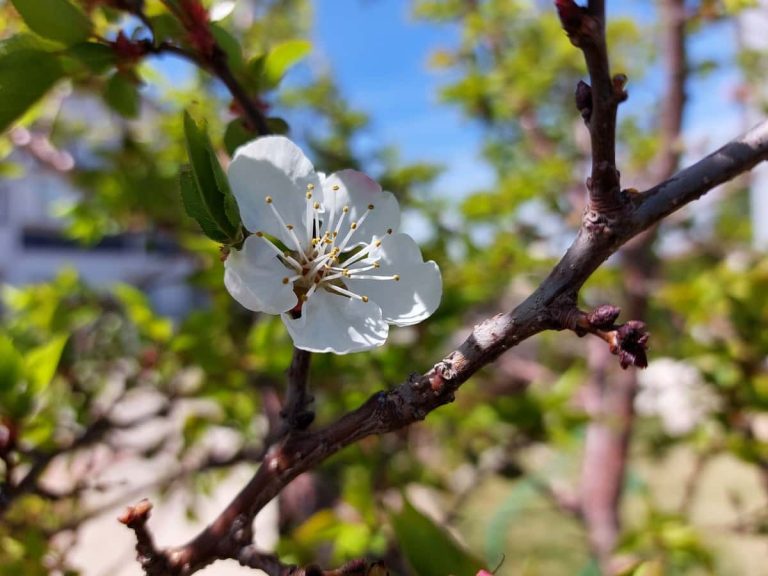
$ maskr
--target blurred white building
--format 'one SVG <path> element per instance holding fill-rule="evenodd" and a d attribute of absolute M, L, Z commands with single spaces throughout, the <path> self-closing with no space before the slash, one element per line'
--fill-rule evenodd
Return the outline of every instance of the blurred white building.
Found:
<path fill-rule="evenodd" d="M 0 284 L 21 285 L 49 280 L 65 267 L 75 269 L 83 280 L 92 286 L 104 287 L 117 282 L 129 283 L 143 290 L 149 297 L 157 312 L 172 317 L 179 317 L 195 303 L 196 296 L 185 280 L 194 267 L 190 258 L 184 255 L 170 239 L 156 234 L 122 234 L 105 237 L 95 245 L 85 246 L 67 237 L 63 220 L 55 215 L 57 205 L 66 200 L 70 194 L 60 176 L 42 170 L 33 162 L 26 162 L 28 174 L 21 180 L 8 179 L 0 180 Z"/>

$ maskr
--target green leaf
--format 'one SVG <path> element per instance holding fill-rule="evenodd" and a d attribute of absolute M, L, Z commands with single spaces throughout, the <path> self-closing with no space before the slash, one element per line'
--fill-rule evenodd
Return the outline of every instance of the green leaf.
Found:
<path fill-rule="evenodd" d="M 13 343 L 7 336 L 0 334 L 0 398 L 8 395 L 14 391 L 18 382 L 22 379 L 23 373 L 23 368 L 22 357 L 16 349 Z"/>
<path fill-rule="evenodd" d="M 33 393 L 38 394 L 47 388 L 53 378 L 60 361 L 63 350 L 69 336 L 65 334 L 54 337 L 50 341 L 27 352 L 24 359 L 26 374 L 30 389 Z"/>
<path fill-rule="evenodd" d="M 273 134 L 285 135 L 291 130 L 288 124 L 283 118 L 277 117 L 268 117 L 267 120 L 267 124 L 270 131 Z"/>
<path fill-rule="evenodd" d="M 205 200 L 198 187 L 191 166 L 186 165 L 181 168 L 179 179 L 182 199 L 187 214 L 197 222 L 206 236 L 215 241 L 224 244 L 230 242 L 229 234 L 219 225 L 206 204 Z"/>
<path fill-rule="evenodd" d="M 61 64 L 56 56 L 44 51 L 31 49 L 4 52 L 0 57 L 0 132 L 5 130 L 43 96 L 63 75 Z"/>
<path fill-rule="evenodd" d="M 191 165 L 191 169 L 182 169 L 180 180 L 182 197 L 187 213 L 199 223 L 205 234 L 215 241 L 230 244 L 236 244 L 241 240 L 240 217 L 226 177 L 219 163 L 208 135 L 205 121 L 194 119 L 187 110 L 184 115 L 184 127 L 188 155 Z"/>
<path fill-rule="evenodd" d="M 210 26 L 210 31 L 216 42 L 220 46 L 227 56 L 228 63 L 231 69 L 237 73 L 242 71 L 244 65 L 241 45 L 236 37 L 218 24 L 212 23 Z"/>
<path fill-rule="evenodd" d="M 263 74 L 262 86 L 268 89 L 276 87 L 289 69 L 303 59 L 311 50 L 311 43 L 305 40 L 291 40 L 279 44 L 270 50 L 263 65 Z"/>
<path fill-rule="evenodd" d="M 173 15 L 166 13 L 162 13 L 149 18 L 153 28 L 155 41 L 159 43 L 163 41 L 183 38 L 185 33 L 182 24 Z"/>
<path fill-rule="evenodd" d="M 66 0 L 11 0 L 14 6 L 29 28 L 34 32 L 42 37 L 57 41 L 67 45 L 72 45 L 85 40 L 90 36 L 92 25 L 90 20 L 78 7 Z"/>
<path fill-rule="evenodd" d="M 233 156 L 236 149 L 256 136 L 244 126 L 242 121 L 238 118 L 231 121 L 226 127 L 223 139 L 224 146 L 230 156 Z"/>
<path fill-rule="evenodd" d="M 472 556 L 460 546 L 449 534 L 405 500 L 403 510 L 398 514 L 392 514 L 392 522 L 401 549 L 415 572 L 421 576 L 474 576 L 484 567 L 482 562 Z"/>
<path fill-rule="evenodd" d="M 108 105 L 122 116 L 126 118 L 134 118 L 138 116 L 140 109 L 140 102 L 141 100 L 137 85 L 129 78 L 121 73 L 117 72 L 108 79 L 105 87 L 103 98 Z"/>
<path fill-rule="evenodd" d="M 116 60 L 114 51 L 110 47 L 94 42 L 85 42 L 74 45 L 67 50 L 66 54 L 83 65 L 94 74 L 101 74 L 115 64 Z"/>
<path fill-rule="evenodd" d="M 130 319 L 140 330 L 141 334 L 155 341 L 166 342 L 172 337 L 173 327 L 170 320 L 161 316 L 157 316 L 152 309 L 147 296 L 140 290 L 127 284 L 118 284 L 113 287 L 113 291 L 124 307 Z"/>

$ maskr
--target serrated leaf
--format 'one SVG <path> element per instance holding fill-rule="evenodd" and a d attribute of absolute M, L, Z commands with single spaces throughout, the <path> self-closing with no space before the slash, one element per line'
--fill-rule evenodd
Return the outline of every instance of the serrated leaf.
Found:
<path fill-rule="evenodd" d="M 192 218 L 197 221 L 205 235 L 217 242 L 224 244 L 230 242 L 230 237 L 226 230 L 219 226 L 216 220 L 212 215 L 201 193 L 195 180 L 191 166 L 187 165 L 182 167 L 180 174 L 180 187 L 183 204 L 188 215 Z"/>
<path fill-rule="evenodd" d="M 267 55 L 263 65 L 262 79 L 261 84 L 264 88 L 268 89 L 276 87 L 289 69 L 303 59 L 311 50 L 311 42 L 304 40 L 290 40 L 279 44 L 272 48 Z"/>
<path fill-rule="evenodd" d="M 392 523 L 401 549 L 414 571 L 421 576 L 473 576 L 484 568 L 483 563 L 464 550 L 449 534 L 405 500 L 402 512 L 392 515 Z"/>
<path fill-rule="evenodd" d="M 241 233 L 240 217 L 230 190 L 227 178 L 219 163 L 208 135 L 205 121 L 196 121 L 189 112 L 185 110 L 184 119 L 184 128 L 188 153 L 193 177 L 192 183 L 182 172 L 182 194 L 188 214 L 199 222 L 206 235 L 219 242 L 234 244 L 240 241 Z"/>
<path fill-rule="evenodd" d="M 63 75 L 61 64 L 55 55 L 41 50 L 29 49 L 21 49 L 14 51 L 6 51 L 0 58 L 0 132 L 5 130 L 43 96 Z"/>
<path fill-rule="evenodd" d="M 88 17 L 78 7 L 66 0 L 11 0 L 14 6 L 24 21 L 31 30 L 42 37 L 68 45 L 72 45 L 85 40 L 90 36 L 92 24 Z"/>
<path fill-rule="evenodd" d="M 34 393 L 38 394 L 47 388 L 54 376 L 62 355 L 63 350 L 69 336 L 65 334 L 54 337 L 50 341 L 27 352 L 24 359 L 26 377 L 29 383 L 30 390 Z"/>

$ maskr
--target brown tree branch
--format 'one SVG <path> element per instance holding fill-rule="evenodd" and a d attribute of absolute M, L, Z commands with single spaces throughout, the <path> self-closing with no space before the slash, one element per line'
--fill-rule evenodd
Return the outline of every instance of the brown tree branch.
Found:
<path fill-rule="evenodd" d="M 583 51 L 591 85 L 580 84 L 581 94 L 577 93 L 577 101 L 590 133 L 592 156 L 592 166 L 591 175 L 587 182 L 589 193 L 588 209 L 602 215 L 615 213 L 624 206 L 620 198 L 620 180 L 615 158 L 616 126 L 618 105 L 628 97 L 623 87 L 627 80 L 623 75 L 611 76 L 605 33 L 605 1 L 590 1 L 586 8 L 579 7 L 573 0 L 557 0 L 556 3 L 562 24 L 572 43 Z"/>
<path fill-rule="evenodd" d="M 592 551 L 605 575 L 614 572 L 614 554 L 621 530 L 620 508 L 629 456 L 629 446 L 635 423 L 634 402 L 638 387 L 637 372 L 631 371 L 619 374 L 608 365 L 609 358 L 603 349 L 592 349 L 587 359 L 591 374 L 585 386 L 586 410 L 591 419 L 586 435 L 581 480 L 581 493 L 584 523 Z M 684 0 L 663 0 L 660 4 L 664 50 L 665 90 L 661 97 L 661 112 L 659 130 L 659 151 L 651 166 L 650 177 L 652 182 L 664 181 L 672 176 L 680 161 L 682 121 L 685 103 L 685 87 L 687 72 Z M 648 306 L 649 285 L 655 274 L 656 260 L 653 250 L 657 227 L 653 226 L 636 237 L 622 250 L 622 273 L 626 307 L 631 318 L 645 318 Z"/>
<path fill-rule="evenodd" d="M 598 267 L 623 244 L 667 215 L 727 180 L 768 158 L 768 122 L 764 122 L 753 130 L 644 194 L 622 195 L 626 219 L 618 225 L 607 222 L 598 227 L 587 216 L 572 245 L 551 273 L 527 299 L 511 312 L 499 314 L 479 324 L 463 344 L 421 376 L 414 376 L 389 391 L 375 394 L 359 407 L 330 425 L 315 431 L 298 431 L 290 434 L 270 450 L 255 475 L 216 519 L 187 544 L 160 552 L 167 561 L 168 575 L 190 575 L 219 558 L 234 557 L 243 547 L 233 540 L 231 527 L 240 518 L 251 519 L 296 476 L 315 467 L 335 453 L 367 436 L 394 431 L 425 418 L 428 413 L 453 400 L 456 390 L 477 371 L 520 342 L 544 330 L 566 328 L 559 321 L 563 311 L 574 307 L 580 287 Z M 144 570 L 150 575 L 159 573 Z"/>
<path fill-rule="evenodd" d="M 190 62 L 217 78 L 225 85 L 243 113 L 250 127 L 259 135 L 267 135 L 271 133 L 267 120 L 257 105 L 256 100 L 250 96 L 245 88 L 236 77 L 229 64 L 226 53 L 210 32 L 207 12 L 199 5 L 199 11 L 195 10 L 197 2 L 179 3 L 163 2 L 168 10 L 174 15 L 187 30 L 193 39 L 205 36 L 204 42 L 208 43 L 207 49 L 201 45 L 193 45 L 193 49 L 187 49 L 165 40 L 158 41 L 151 20 L 144 11 L 142 3 L 127 2 L 116 6 L 136 16 L 144 25 L 152 36 L 152 41 L 142 41 L 142 48 L 152 54 L 170 53 Z"/>

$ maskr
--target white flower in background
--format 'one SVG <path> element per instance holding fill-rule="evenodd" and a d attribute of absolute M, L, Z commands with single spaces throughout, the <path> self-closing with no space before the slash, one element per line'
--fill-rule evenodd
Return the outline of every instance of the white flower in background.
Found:
<path fill-rule="evenodd" d="M 280 315 L 296 346 L 307 351 L 345 353 L 369 349 L 384 344 L 390 325 L 405 326 L 418 323 L 433 313 L 441 300 L 442 284 L 439 268 L 433 261 L 424 262 L 418 247 L 411 237 L 398 231 L 400 216 L 397 200 L 363 173 L 347 169 L 327 176 L 315 172 L 311 163 L 296 145 L 284 137 L 271 136 L 257 139 L 237 149 L 227 174 L 244 224 L 251 233 L 240 251 L 232 251 L 225 263 L 225 285 L 232 296 L 245 307 L 251 310 Z"/>
<path fill-rule="evenodd" d="M 661 358 L 651 362 L 646 370 L 637 373 L 640 389 L 635 400 L 635 408 L 640 415 L 659 417 L 664 431 L 671 436 L 681 436 L 690 432 L 718 407 L 717 398 L 703 381 L 698 370 L 689 364 L 669 358 Z"/>

